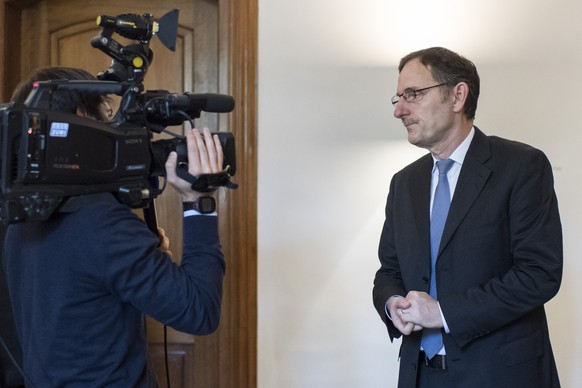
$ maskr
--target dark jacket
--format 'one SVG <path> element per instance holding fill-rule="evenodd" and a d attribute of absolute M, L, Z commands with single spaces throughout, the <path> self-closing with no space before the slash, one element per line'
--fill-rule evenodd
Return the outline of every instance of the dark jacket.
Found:
<path fill-rule="evenodd" d="M 524 144 L 486 135 L 477 129 L 462 166 L 446 223 L 437 260 L 438 299 L 451 333 L 443 336 L 450 367 L 462 372 L 458 387 L 559 387 L 559 381 L 549 338 L 547 322 L 543 305 L 557 293 L 561 282 L 563 258 L 561 226 L 550 163 L 542 152 Z M 386 208 L 386 216 L 379 247 L 380 268 L 376 275 L 373 295 L 375 307 L 386 325 L 391 339 L 401 335 L 385 315 L 384 303 L 391 295 L 405 295 L 412 290 L 428 292 L 430 276 L 429 215 L 432 156 L 426 155 L 397 173 L 392 180 Z M 417 373 L 421 332 L 416 332 L 403 338 L 401 349 L 399 387 L 404 388 L 414 387 Z"/>
<path fill-rule="evenodd" d="M 6 241 L 4 263 L 17 327 L 23 351 L 25 371 L 36 387 L 110 387 L 150 387 L 157 385 L 148 358 L 144 321 L 145 314 L 180 331 L 202 335 L 214 331 L 219 323 L 224 263 L 218 236 L 217 217 L 196 216 L 184 218 L 184 247 L 181 265 L 174 264 L 168 255 L 158 250 L 158 239 L 128 207 L 117 202 L 111 194 L 90 195 L 73 212 L 55 214 L 47 221 L 9 225 Z"/>

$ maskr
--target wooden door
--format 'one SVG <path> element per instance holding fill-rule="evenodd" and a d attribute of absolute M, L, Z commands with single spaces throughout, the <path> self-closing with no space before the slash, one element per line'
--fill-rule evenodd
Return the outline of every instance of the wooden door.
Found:
<path fill-rule="evenodd" d="M 227 270 L 221 327 L 217 333 L 206 337 L 195 337 L 168 329 L 168 347 L 172 387 L 219 388 L 256 386 L 256 168 L 255 111 L 256 35 L 256 0 L 235 1 L 203 0 L 177 0 L 170 2 L 147 0 L 85 0 L 81 2 L 74 0 L 5 0 L 0 9 L 4 24 L 0 44 L 3 68 L 0 74 L 4 102 L 21 78 L 37 67 L 68 66 L 82 67 L 95 74 L 108 68 L 111 58 L 90 46 L 90 39 L 100 31 L 95 22 L 97 15 L 118 15 L 124 13 L 152 13 L 156 20 L 172 8 L 180 8 L 180 15 L 176 52 L 169 51 L 154 37 L 150 46 L 154 52 L 154 59 L 146 75 L 144 85 L 147 90 L 164 89 L 174 93 L 191 92 L 215 92 L 231 94 L 237 101 L 237 109 L 229 115 L 205 114 L 196 123 L 198 127 L 207 126 L 214 129 L 234 132 L 237 143 L 237 175 L 234 180 L 242 185 L 238 191 L 223 194 L 219 200 L 220 231 L 227 260 Z M 170 188 L 156 200 L 158 224 L 166 230 L 175 259 L 180 260 L 182 243 L 181 206 L 176 193 Z M 148 336 L 152 357 L 161 386 L 165 386 L 166 374 L 164 364 L 163 326 L 150 320 L 148 324 Z M 182 132 L 182 127 L 171 127 L 174 132 Z M 125 44 L 125 40 L 117 35 L 115 39 Z"/>

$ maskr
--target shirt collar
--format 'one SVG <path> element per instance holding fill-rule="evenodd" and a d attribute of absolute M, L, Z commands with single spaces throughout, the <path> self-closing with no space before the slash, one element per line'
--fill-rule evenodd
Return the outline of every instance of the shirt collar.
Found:
<path fill-rule="evenodd" d="M 468 135 L 464 140 L 453 152 L 449 158 L 453 160 L 456 163 L 462 165 L 467 152 L 472 140 L 474 136 L 475 130 L 473 126 Z M 436 167 L 436 163 L 437 159 L 433 155 L 433 172 Z"/>

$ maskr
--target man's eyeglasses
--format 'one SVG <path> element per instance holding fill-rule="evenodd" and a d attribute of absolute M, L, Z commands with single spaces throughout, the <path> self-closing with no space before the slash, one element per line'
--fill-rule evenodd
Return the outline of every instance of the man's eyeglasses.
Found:
<path fill-rule="evenodd" d="M 397 94 L 391 98 L 391 103 L 396 106 L 401 97 L 407 102 L 410 103 L 418 99 L 424 93 L 421 93 L 430 89 L 442 86 L 447 85 L 447 83 L 443 83 L 435 85 L 424 88 L 413 90 L 415 89 L 408 89 L 404 90 L 401 94 Z"/>

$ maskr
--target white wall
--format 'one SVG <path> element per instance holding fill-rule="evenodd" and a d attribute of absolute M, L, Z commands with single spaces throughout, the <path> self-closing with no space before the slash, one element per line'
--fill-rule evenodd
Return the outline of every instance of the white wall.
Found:
<path fill-rule="evenodd" d="M 389 98 L 395 93 L 397 60 L 408 52 L 433 45 L 446 46 L 474 60 L 480 72 L 483 87 L 475 124 L 488 133 L 523 141 L 543 149 L 553 163 L 564 229 L 565 271 L 561 292 L 547 305 L 552 339 L 563 387 L 582 387 L 582 337 L 574 330 L 582 320 L 582 310 L 575 301 L 582 287 L 574 276 L 582 273 L 581 246 L 582 224 L 582 178 L 574 166 L 582 143 L 579 113 L 582 107 L 582 36 L 576 16 L 582 9 L 574 0 L 548 2 L 525 0 L 438 1 L 416 0 L 405 2 L 389 0 L 297 0 L 291 1 L 259 0 L 259 388 L 314 388 L 391 387 L 396 385 L 398 367 L 397 356 L 399 343 L 391 344 L 371 302 L 372 279 L 379 265 L 376 253 L 390 177 L 397 171 L 426 152 L 407 143 L 404 128 L 393 116 Z"/>

